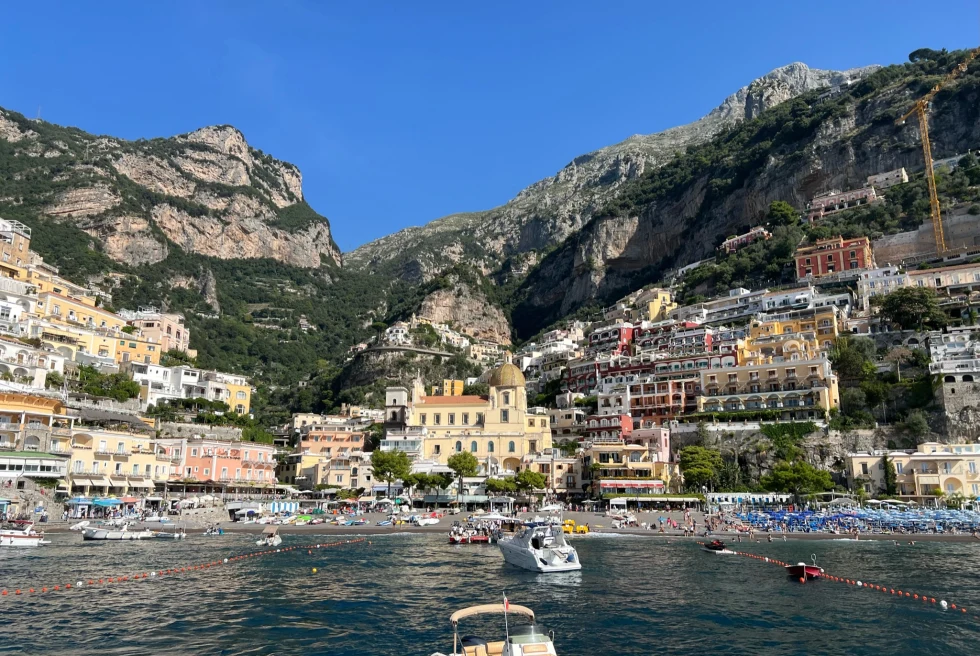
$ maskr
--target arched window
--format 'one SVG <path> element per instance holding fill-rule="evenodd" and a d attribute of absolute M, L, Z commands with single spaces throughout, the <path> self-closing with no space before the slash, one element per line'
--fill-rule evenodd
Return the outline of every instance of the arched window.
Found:
<path fill-rule="evenodd" d="M 967 374 L 962 376 L 962 382 L 974 382 L 974 377 L 971 375 Z"/>
<path fill-rule="evenodd" d="M 471 444 L 470 450 L 472 453 L 476 453 L 478 448 L 477 443 L 476 441 L 472 441 Z"/>
<path fill-rule="evenodd" d="M 956 382 L 955 376 L 949 375 L 944 377 L 944 382 L 948 383 L 952 383 Z"/>
<path fill-rule="evenodd" d="M 489 453 L 493 453 L 495 449 L 494 448 L 494 444 L 492 441 L 488 443 L 488 449 L 487 449 Z"/>
<path fill-rule="evenodd" d="M 461 441 L 457 441 L 455 445 L 455 451 L 458 453 L 462 451 L 462 443 Z"/>
<path fill-rule="evenodd" d="M 503 395 L 503 404 L 505 405 L 509 405 L 510 403 L 510 394 L 506 391 Z"/>
<path fill-rule="evenodd" d="M 514 441 L 510 441 L 508 445 L 508 452 L 511 453 L 515 453 L 516 451 L 516 445 Z"/>
<path fill-rule="evenodd" d="M 391 421 L 397 421 L 398 417 L 397 412 L 393 411 L 391 414 Z"/>

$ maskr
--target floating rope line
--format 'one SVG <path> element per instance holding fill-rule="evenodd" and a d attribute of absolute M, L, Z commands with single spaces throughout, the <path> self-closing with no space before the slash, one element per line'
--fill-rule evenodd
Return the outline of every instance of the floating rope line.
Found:
<path fill-rule="evenodd" d="M 881 585 L 855 579 L 836 576 L 825 571 L 818 577 L 831 581 L 886 594 L 899 598 L 921 601 L 926 604 L 934 604 L 945 610 L 957 611 L 963 614 L 969 613 L 966 608 L 928 595 L 915 593 L 909 591 Z M 795 565 L 794 563 L 787 563 L 773 558 L 745 552 L 733 551 L 732 554 L 783 567 Z M 805 582 L 806 578 L 801 576 L 801 583 Z M 980 621 L 980 616 L 973 616 L 976 620 Z M 696 542 L 704 547 L 705 542 Z"/>
<path fill-rule="evenodd" d="M 279 554 L 305 549 L 312 556 L 313 550 L 366 542 L 366 537 L 330 543 L 320 543 L 277 548 L 231 556 L 217 560 L 185 566 L 137 573 L 132 575 L 96 578 L 80 580 L 73 584 L 69 583 L 25 588 L 5 589 L 0 590 L 0 597 L 15 596 L 76 590 L 138 580 L 154 579 L 210 569 L 254 558 Z"/>

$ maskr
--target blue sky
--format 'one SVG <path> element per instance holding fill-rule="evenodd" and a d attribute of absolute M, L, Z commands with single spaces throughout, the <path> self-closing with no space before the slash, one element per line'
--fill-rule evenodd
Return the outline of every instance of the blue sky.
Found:
<path fill-rule="evenodd" d="M 554 173 L 576 156 L 639 133 L 650 133 L 697 119 L 741 86 L 779 66 L 797 60 L 822 69 L 903 62 L 914 48 L 971 48 L 980 42 L 980 4 L 975 0 L 946 0 L 938 6 L 906 1 L 740 2 L 610 2 L 352 2 L 303 1 L 35 2 L 6 4 L 0 30 L 0 106 L 54 122 L 126 138 L 169 136 L 212 124 L 232 124 L 243 131 L 251 145 L 301 167 L 308 202 L 330 220 L 338 243 L 346 251 L 375 238 L 455 212 L 485 209 L 504 203 L 526 185 Z"/>

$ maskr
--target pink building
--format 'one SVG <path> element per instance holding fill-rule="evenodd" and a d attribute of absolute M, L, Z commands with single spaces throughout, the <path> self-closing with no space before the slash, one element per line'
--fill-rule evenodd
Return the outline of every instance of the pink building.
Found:
<path fill-rule="evenodd" d="M 595 443 L 620 443 L 629 441 L 633 430 L 633 418 L 628 414 L 620 415 L 592 415 L 586 418 L 584 429 L 586 439 Z"/>
<path fill-rule="evenodd" d="M 645 421 L 643 427 L 635 429 L 631 432 L 630 439 L 630 443 L 641 445 L 647 448 L 651 461 L 658 462 L 670 462 L 670 433 L 669 429 L 650 425 Z"/>
<path fill-rule="evenodd" d="M 173 438 L 157 440 L 157 450 L 168 456 L 171 462 L 171 480 L 217 483 L 229 487 L 251 486 L 270 487 L 276 484 L 275 470 L 277 462 L 274 445 L 251 442 L 228 441 L 197 437 L 185 438 Z"/>
<path fill-rule="evenodd" d="M 313 424 L 302 428 L 297 451 L 301 453 L 320 454 L 333 457 L 338 456 L 349 456 L 355 451 L 362 451 L 365 437 L 363 432 L 353 430 L 349 427 L 343 427 Z"/>
<path fill-rule="evenodd" d="M 824 216 L 856 207 L 876 202 L 884 198 L 877 195 L 874 187 L 866 187 L 844 192 L 836 190 L 819 195 L 813 198 L 808 207 L 808 221 L 812 223 Z"/>
<path fill-rule="evenodd" d="M 727 253 L 734 253 L 740 248 L 760 240 L 767 240 L 772 237 L 771 233 L 762 226 L 758 226 L 751 229 L 746 233 L 728 238 L 719 246 L 719 250 L 723 250 Z"/>

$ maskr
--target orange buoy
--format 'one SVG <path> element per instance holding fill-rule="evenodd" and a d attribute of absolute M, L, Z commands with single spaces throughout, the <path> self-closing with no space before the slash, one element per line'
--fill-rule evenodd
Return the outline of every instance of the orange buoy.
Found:
<path fill-rule="evenodd" d="M 46 587 L 42 587 L 42 592 L 47 592 L 48 590 L 48 588 Z M 6 591 L 4 591 L 4 594 L 6 594 Z"/>
<path fill-rule="evenodd" d="M 21 594 L 21 590 L 20 589 L 16 589 L 15 591 L 15 595 L 19 595 Z"/>
<path fill-rule="evenodd" d="M 29 588 L 28 592 L 30 593 L 34 593 L 35 592 L 34 588 Z"/>
<path fill-rule="evenodd" d="M 56 585 L 52 588 L 56 591 L 60 589 L 58 585 Z"/>
<path fill-rule="evenodd" d="M 918 600 L 919 596 L 918 594 L 914 594 L 914 599 Z"/>
<path fill-rule="evenodd" d="M 805 577 L 800 577 L 799 579 L 801 584 L 804 583 L 805 583 Z"/>

